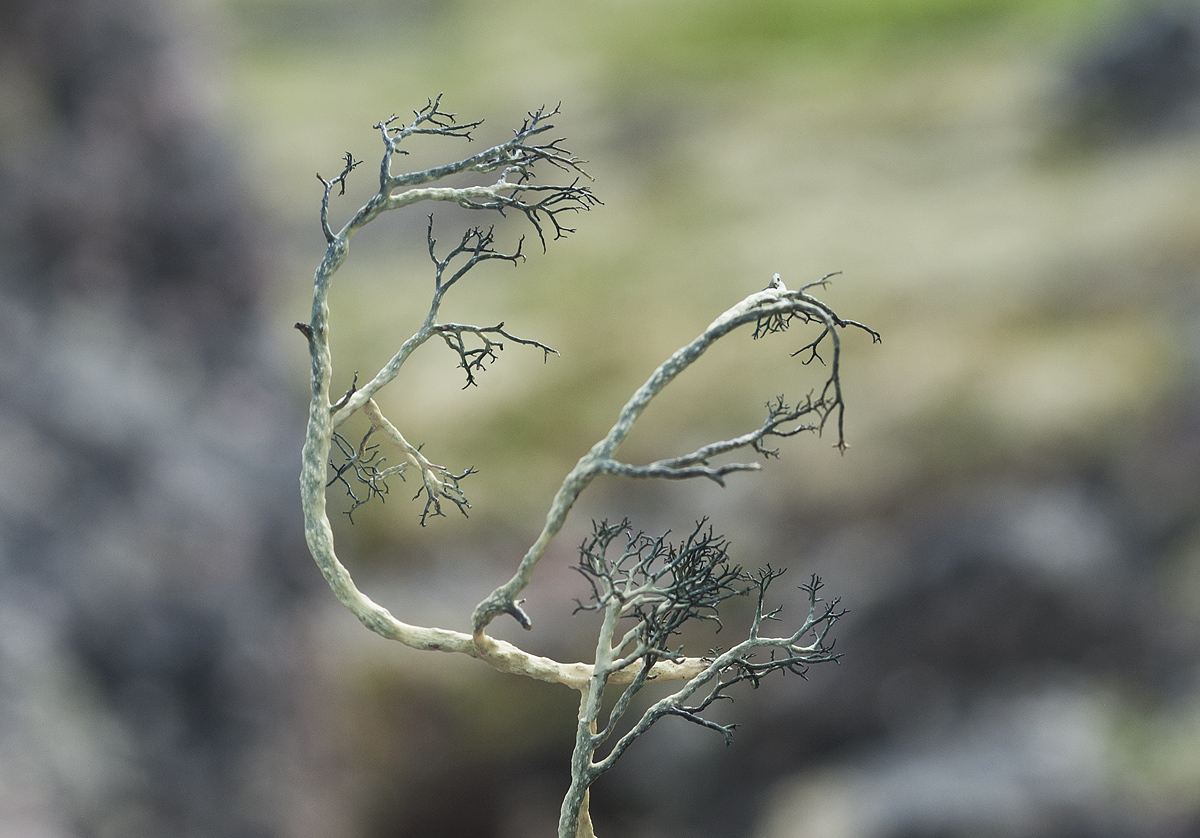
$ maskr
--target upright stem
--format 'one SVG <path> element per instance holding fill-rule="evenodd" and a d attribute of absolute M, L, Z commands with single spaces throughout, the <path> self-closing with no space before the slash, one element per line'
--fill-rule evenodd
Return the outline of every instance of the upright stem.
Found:
<path fill-rule="evenodd" d="M 598 718 L 602 708 L 605 688 L 609 680 L 613 659 L 612 639 L 622 611 L 622 603 L 614 596 L 606 606 L 596 646 L 595 659 L 588 684 L 580 689 L 581 696 L 576 733 L 576 742 L 571 764 L 572 772 L 571 784 L 560 811 L 559 838 L 570 838 L 593 835 L 590 817 L 587 808 L 590 786 L 599 773 L 593 761 L 597 743 Z"/>
<path fill-rule="evenodd" d="M 592 701 L 593 691 L 590 683 L 580 687 L 580 708 L 577 720 L 576 741 L 571 764 L 571 783 L 562 803 L 558 828 L 558 838 L 581 838 L 592 835 L 592 826 L 588 810 L 589 790 L 591 782 L 591 756 L 594 749 L 592 743 L 596 725 L 587 718 Z"/>

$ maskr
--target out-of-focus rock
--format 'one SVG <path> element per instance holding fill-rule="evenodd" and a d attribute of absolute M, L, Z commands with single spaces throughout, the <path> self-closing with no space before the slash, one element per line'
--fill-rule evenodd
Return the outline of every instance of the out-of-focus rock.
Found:
<path fill-rule="evenodd" d="M 0 834 L 35 836 L 322 836 L 340 815 L 330 780 L 316 776 L 321 740 L 303 720 L 315 705 L 301 669 L 307 643 L 296 606 L 311 583 L 294 496 L 299 409 L 261 353 L 260 301 L 266 276 L 261 225 L 238 178 L 236 158 L 213 128 L 203 43 L 183 5 L 138 0 L 13 0 L 0 6 L 0 216 L 0 449 L 0 755 Z"/>
<path fill-rule="evenodd" d="M 1200 9 L 1194 3 L 1155 6 L 1125 19 L 1105 39 L 1080 56 L 1072 70 L 1064 101 L 1064 123 L 1069 132 L 1088 143 L 1130 140 L 1194 129 L 1200 124 Z"/>

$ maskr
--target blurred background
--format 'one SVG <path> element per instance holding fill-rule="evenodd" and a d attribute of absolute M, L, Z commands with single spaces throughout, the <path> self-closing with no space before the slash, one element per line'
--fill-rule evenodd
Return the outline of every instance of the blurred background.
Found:
<path fill-rule="evenodd" d="M 567 777 L 575 694 L 495 673 L 473 661 L 419 653 L 377 639 L 336 604 L 303 546 L 296 481 L 307 394 L 307 348 L 291 324 L 307 318 L 310 277 L 323 251 L 315 173 L 337 174 L 345 150 L 366 161 L 332 211 L 342 221 L 371 193 L 380 141 L 371 124 L 437 96 L 464 120 L 485 119 L 476 145 L 504 140 L 529 108 L 562 102 L 561 133 L 588 164 L 604 206 L 578 219 L 578 232 L 518 266 L 484 264 L 446 301 L 445 318 L 492 324 L 550 343 L 561 358 L 513 347 L 467 392 L 453 356 L 430 344 L 383 395 L 384 412 L 437 463 L 480 471 L 465 482 L 473 513 L 420 525 L 405 487 L 335 523 L 341 554 L 367 592 L 403 620 L 465 630 L 471 607 L 509 574 L 536 533 L 559 481 L 658 362 L 777 271 L 791 287 L 841 270 L 822 298 L 884 334 L 881 346 L 847 333 L 843 366 L 850 451 L 839 456 L 828 436 L 791 439 L 766 471 L 715 485 L 596 482 L 549 553 L 529 594 L 533 633 L 497 622 L 495 633 L 564 660 L 588 660 L 595 626 L 572 608 L 586 588 L 570 566 L 592 518 L 628 516 L 646 532 L 683 531 L 707 515 L 742 564 L 786 566 L 795 585 L 818 572 L 852 612 L 838 628 L 842 662 L 741 695 L 719 718 L 740 723 L 733 746 L 695 726 L 664 721 L 598 783 L 592 809 L 600 835 L 891 838 L 1200 835 L 1200 5 L 1089 0 L 780 0 L 485 4 L 471 0 L 5 0 L 0 22 L 0 837 L 84 836 L 508 836 L 552 834 Z M 652 409 L 621 451 L 633 463 L 675 455 L 758 426 L 766 399 L 819 388 L 824 373 L 787 356 L 813 337 L 796 328 L 760 343 L 736 334 L 698 363 Z M 376 370 L 423 318 L 431 287 L 423 208 L 381 219 L 360 235 L 332 293 L 335 389 Z M 436 206 L 436 235 L 448 243 L 478 217 Z M 413 143 L 413 168 L 465 153 L 462 144 Z M 516 219 L 491 219 L 502 247 L 531 232 Z"/>

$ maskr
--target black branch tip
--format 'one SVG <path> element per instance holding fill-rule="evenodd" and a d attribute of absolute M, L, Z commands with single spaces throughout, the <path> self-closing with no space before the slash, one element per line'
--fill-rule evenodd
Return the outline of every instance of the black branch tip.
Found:
<path fill-rule="evenodd" d="M 589 602 L 578 601 L 576 611 L 604 610 L 614 601 L 619 602 L 623 615 L 639 621 L 638 633 L 643 653 L 640 657 L 679 659 L 683 650 L 668 648 L 667 641 L 682 630 L 682 625 L 691 620 L 711 621 L 721 628 L 718 606 L 726 599 L 747 593 L 746 577 L 741 568 L 730 561 L 727 539 L 715 533 L 705 518 L 701 519 L 684 539 L 677 543 L 668 542 L 669 532 L 657 537 L 634 531 L 628 519 L 615 524 L 593 522 L 593 535 L 580 545 L 580 560 L 575 569 L 588 581 L 591 593 Z M 617 541 L 624 543 L 619 552 L 609 549 Z M 638 592 L 634 597 L 628 594 L 631 589 Z"/>
<path fill-rule="evenodd" d="M 816 323 L 822 328 L 813 340 L 791 353 L 792 358 L 799 356 L 803 365 L 807 366 L 815 361 L 828 368 L 828 376 L 818 395 L 809 394 L 805 411 L 814 413 L 819 419 L 814 426 L 804 428 L 822 433 L 830 418 L 834 416 L 837 435 L 834 445 L 842 454 L 849 448 L 844 431 L 844 405 L 840 373 L 841 331 L 851 327 L 869 333 L 873 344 L 882 342 L 880 333 L 857 321 L 841 318 L 829 306 L 807 293 L 810 288 L 827 286 L 832 277 L 836 276 L 841 272 L 831 272 L 795 291 L 788 291 L 779 274 L 775 274 L 765 290 L 779 291 L 779 299 L 770 302 L 771 311 L 758 318 L 751 336 L 755 339 L 786 331 L 795 319 L 805 324 Z M 823 345 L 827 354 L 821 354 Z"/>
<path fill-rule="evenodd" d="M 346 179 L 350 173 L 362 163 L 362 161 L 355 161 L 351 152 L 347 151 L 344 156 L 345 167 L 340 175 L 336 179 L 340 185 L 340 195 L 345 195 L 345 185 Z"/>
<path fill-rule="evenodd" d="M 527 600 L 523 599 L 518 599 L 506 605 L 503 611 L 514 618 L 524 630 L 528 631 L 532 630 L 532 620 L 520 606 Z"/>
<path fill-rule="evenodd" d="M 335 432 L 331 438 L 341 459 L 340 463 L 331 459 L 329 466 L 333 473 L 326 486 L 340 482 L 351 502 L 350 508 L 345 513 L 353 525 L 353 515 L 359 508 L 375 498 L 383 502 L 389 490 L 387 479 L 398 474 L 403 480 L 403 472 L 410 465 L 406 462 L 393 466 L 385 466 L 385 458 L 379 455 L 379 445 L 369 443 L 374 431 L 374 427 L 368 430 L 356 446 L 340 433 Z"/>
<path fill-rule="evenodd" d="M 354 159 L 352 153 L 348 151 L 344 153 L 344 168 L 342 172 L 331 180 L 326 181 L 318 171 L 317 176 L 318 179 L 325 187 L 327 195 L 334 185 L 340 185 L 339 196 L 345 194 L 345 185 L 348 175 L 364 161 Z"/>
<path fill-rule="evenodd" d="M 460 241 L 440 259 L 436 252 L 437 239 L 433 236 L 434 216 L 429 214 L 427 229 L 427 250 L 435 268 L 435 292 L 440 296 L 481 262 L 492 260 L 504 261 L 515 264 L 526 259 L 523 252 L 524 236 L 519 238 L 515 252 L 505 253 L 495 248 L 494 226 L 469 228 L 461 236 Z M 457 265 L 452 269 L 452 262 Z"/>
<path fill-rule="evenodd" d="M 503 350 L 505 340 L 517 345 L 533 347 L 542 350 L 544 362 L 552 355 L 560 354 L 551 347 L 536 340 L 519 337 L 505 330 L 503 321 L 495 326 L 483 327 L 452 323 L 439 324 L 432 329 L 459 358 L 458 367 L 464 371 L 466 379 L 463 389 L 478 385 L 477 374 L 487 369 L 490 364 L 498 359 L 498 352 Z M 465 339 L 466 335 L 479 342 L 480 346 L 470 346 Z"/>
<path fill-rule="evenodd" d="M 460 486 L 460 481 L 473 474 L 477 474 L 478 470 L 473 467 L 469 467 L 459 474 L 454 474 L 444 467 L 431 464 L 422 474 L 422 484 L 412 499 L 416 500 L 425 495 L 426 500 L 418 521 L 422 527 L 426 526 L 430 517 L 446 517 L 442 505 L 442 499 L 451 502 L 465 518 L 469 517 L 467 509 L 473 508 Z"/>
<path fill-rule="evenodd" d="M 515 181 L 501 181 L 501 188 L 512 190 L 509 194 L 496 193 L 487 198 L 477 199 L 464 197 L 457 202 L 466 209 L 495 210 L 504 218 L 509 211 L 520 212 L 535 229 L 544 252 L 547 250 L 547 234 L 555 241 L 577 231 L 573 228 L 564 223 L 568 213 L 572 214 L 587 211 L 601 203 L 589 187 L 579 185 L 579 178 L 574 179 L 570 185 L 535 185 L 529 182 L 529 175 L 523 172 Z"/>
<path fill-rule="evenodd" d="M 413 110 L 413 119 L 410 123 L 395 125 L 398 116 L 394 114 L 387 119 L 375 124 L 374 128 L 381 131 L 386 146 L 389 152 L 409 153 L 398 147 L 399 143 L 409 136 L 418 135 L 433 135 L 465 139 L 469 142 L 473 140 L 471 132 L 482 124 L 483 119 L 467 123 L 457 123 L 456 114 L 440 108 L 443 93 L 435 98 L 427 99 L 426 105 L 421 108 Z"/>
<path fill-rule="evenodd" d="M 353 382 L 338 402 L 331 406 L 331 413 L 335 413 L 347 404 L 357 391 L 358 371 L 356 370 L 353 375 Z"/>

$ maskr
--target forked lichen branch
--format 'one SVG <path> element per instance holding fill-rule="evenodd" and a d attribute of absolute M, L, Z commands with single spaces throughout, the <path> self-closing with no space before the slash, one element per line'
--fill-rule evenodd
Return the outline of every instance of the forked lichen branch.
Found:
<path fill-rule="evenodd" d="M 353 500 L 349 512 L 388 493 L 388 478 L 417 476 L 422 526 L 452 505 L 466 516 L 470 504 L 461 484 L 475 469 L 453 470 L 432 461 L 383 414 L 375 396 L 398 376 L 411 354 L 435 336 L 450 349 L 471 388 L 507 343 L 541 350 L 544 359 L 557 352 L 539 341 L 515 335 L 502 321 L 485 326 L 439 320 L 444 297 L 483 262 L 519 263 L 525 259 L 523 238 L 510 252 L 497 247 L 493 226 L 469 227 L 449 250 L 439 251 L 431 214 L 425 239 L 434 274 L 429 307 L 419 327 L 363 386 L 354 380 L 336 401 L 331 400 L 333 374 L 328 301 L 334 275 L 347 257 L 352 236 L 383 213 L 424 201 L 447 201 L 468 209 L 521 214 L 532 226 L 543 246 L 574 231 L 565 220 L 601 203 L 583 181 L 591 179 L 561 139 L 546 139 L 558 108 L 530 111 L 509 140 L 442 166 L 395 175 L 392 162 L 409 152 L 402 144 L 414 137 L 471 139 L 480 122 L 459 123 L 437 99 L 430 100 L 405 124 L 392 117 L 375 124 L 383 143 L 378 189 L 338 230 L 331 221 L 331 197 L 345 195 L 347 180 L 362 163 L 346 152 L 341 173 L 323 183 L 319 222 L 328 247 L 314 275 L 311 319 L 295 325 L 309 342 L 312 394 L 300 477 L 306 536 L 311 553 L 338 599 L 372 631 L 416 649 L 455 652 L 478 658 L 499 670 L 572 687 L 581 693 L 571 787 L 561 810 L 559 838 L 593 834 L 586 804 L 591 786 L 651 724 L 673 715 L 719 732 L 728 740 L 733 728 L 707 719 L 703 713 L 739 682 L 753 685 L 776 670 L 803 675 L 809 665 L 836 659 L 827 633 L 843 612 L 819 597 L 816 577 L 806 586 L 808 613 L 789 634 L 764 636 L 763 625 L 780 618 L 780 608 L 766 608 L 767 589 L 781 573 L 770 568 L 751 574 L 729 560 L 727 542 L 702 519 L 681 542 L 634 532 L 629 522 L 598 524 L 581 549 L 580 569 L 592 594 L 578 609 L 603 615 L 593 664 L 563 663 L 531 654 L 486 634 L 487 625 L 504 613 L 531 628 L 521 597 L 550 541 L 561 530 L 576 499 L 597 476 L 671 479 L 705 478 L 722 485 L 729 474 L 760 469 L 760 461 L 779 455 L 773 442 L 808 431 L 821 433 L 832 418 L 838 449 L 845 450 L 841 379 L 841 332 L 851 326 L 879 341 L 879 334 L 860 323 L 843 319 L 809 292 L 830 277 L 790 291 L 777 273 L 769 285 L 732 306 L 658 367 L 621 409 L 611 429 L 569 471 L 553 500 L 543 528 L 510 577 L 473 609 L 470 633 L 406 624 L 361 592 L 337 556 L 327 509 L 327 488 L 339 483 Z M 795 321 L 818 325 L 820 334 L 796 352 L 804 364 L 829 359 L 824 384 L 799 400 L 770 399 L 761 426 L 686 453 L 639 465 L 618 459 L 618 450 L 651 401 L 716 342 L 742 327 L 752 326 L 754 339 L 785 331 Z M 703 657 L 689 657 L 675 643 L 685 622 L 719 620 L 718 608 L 727 598 L 754 595 L 757 603 L 747 639 Z M 619 727 L 640 690 L 649 682 L 683 682 L 677 692 L 653 704 L 622 733 Z M 436 184 L 449 176 L 498 173 L 491 182 L 453 187 Z M 549 168 L 570 178 L 561 184 L 534 183 L 535 167 Z M 359 438 L 341 429 L 360 413 L 368 427 Z M 610 686 L 622 688 L 611 707 L 603 701 Z M 732 462 L 722 458 L 744 450 L 751 458 Z"/>
<path fill-rule="evenodd" d="M 710 467 L 711 457 L 748 447 L 765 456 L 774 456 L 774 449 L 765 449 L 761 441 L 768 436 L 789 436 L 806 429 L 821 430 L 830 416 L 836 417 L 837 439 L 834 446 L 844 451 L 847 447 L 842 416 L 844 409 L 840 381 L 840 330 L 851 325 L 867 331 L 875 342 L 880 339 L 878 333 L 858 323 L 841 319 L 827 306 L 804 290 L 789 291 L 777 273 L 768 288 L 750 295 L 715 319 L 704 332 L 663 362 L 627 402 L 608 434 L 581 458 L 563 482 L 552 503 L 542 533 L 526 553 L 512 578 L 479 604 L 473 615 L 473 628 L 477 638 L 497 615 L 510 614 L 528 629 L 530 621 L 517 602 L 547 546 L 566 521 L 568 513 L 583 490 L 600 474 L 636 477 L 676 478 L 703 477 L 719 481 L 729 472 L 759 469 L 758 463 L 739 463 Z M 768 405 L 768 418 L 760 429 L 733 439 L 712 443 L 689 455 L 638 467 L 616 460 L 615 453 L 653 398 L 718 340 L 741 326 L 779 321 L 786 322 L 794 318 L 821 323 L 833 344 L 829 374 L 816 400 L 809 396 L 797 407 L 788 407 L 781 397 Z M 816 419 L 815 424 L 786 426 L 810 414 Z"/>

